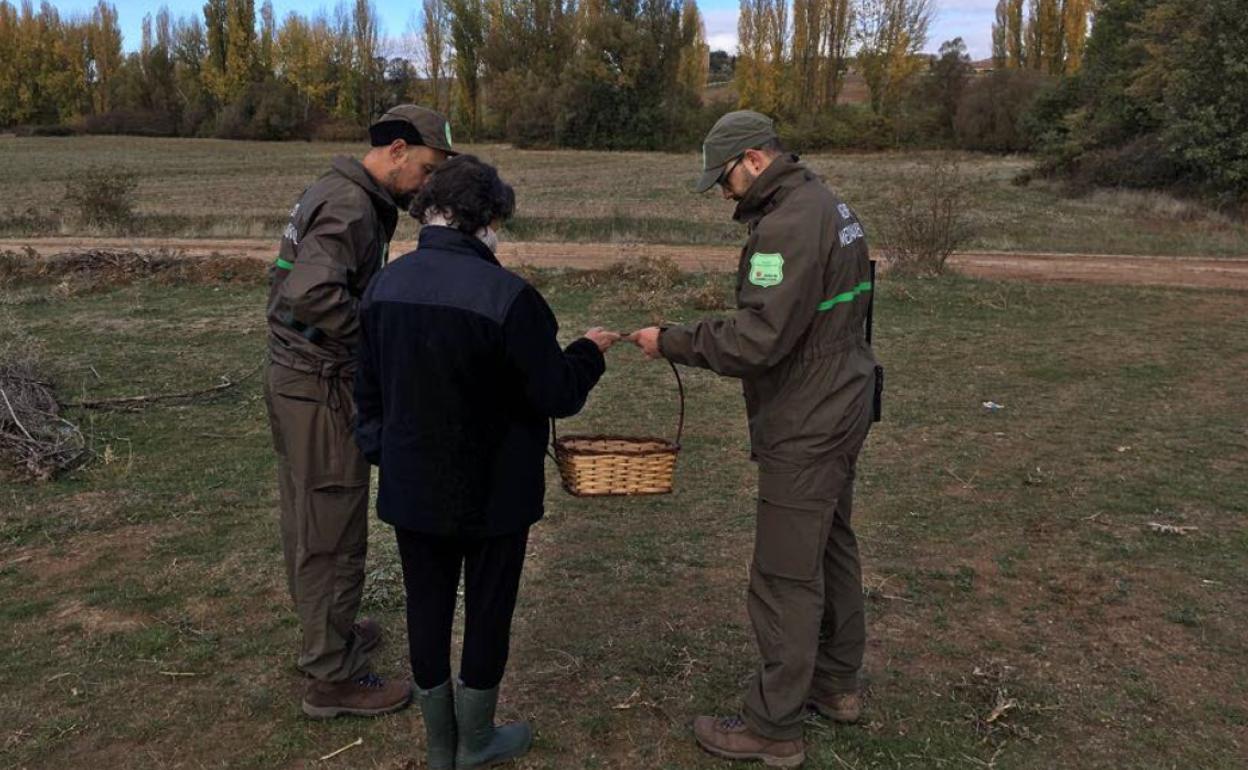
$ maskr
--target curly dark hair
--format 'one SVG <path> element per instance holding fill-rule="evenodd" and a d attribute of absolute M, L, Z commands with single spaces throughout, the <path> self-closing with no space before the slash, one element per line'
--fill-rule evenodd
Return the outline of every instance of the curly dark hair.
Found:
<path fill-rule="evenodd" d="M 496 220 L 507 220 L 512 216 L 515 206 L 514 188 L 502 181 L 495 168 L 472 155 L 458 155 L 439 165 L 416 198 L 411 209 L 412 215 L 424 224 L 427 212 L 432 210 L 445 213 L 456 228 L 471 235 Z"/>

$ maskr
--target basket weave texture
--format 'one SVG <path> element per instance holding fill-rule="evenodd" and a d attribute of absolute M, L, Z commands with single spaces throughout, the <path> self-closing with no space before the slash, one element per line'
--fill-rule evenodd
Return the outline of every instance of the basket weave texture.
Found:
<path fill-rule="evenodd" d="M 552 446 L 565 490 L 576 496 L 624 496 L 672 493 L 674 473 L 684 421 L 684 393 L 678 370 L 672 365 L 677 384 L 680 402 L 680 413 L 675 441 L 651 437 L 631 437 L 612 435 L 571 435 L 558 438 L 552 427 Z"/>

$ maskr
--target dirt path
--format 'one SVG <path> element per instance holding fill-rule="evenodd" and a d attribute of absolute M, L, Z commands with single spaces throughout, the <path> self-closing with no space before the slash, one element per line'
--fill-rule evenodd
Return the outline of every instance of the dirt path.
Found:
<path fill-rule="evenodd" d="M 953 256 L 951 264 L 968 275 L 989 278 L 1248 290 L 1248 258 L 1160 257 L 1105 255 L 969 252 Z M 510 242 L 500 245 L 499 258 L 505 265 L 525 263 L 540 267 L 591 268 L 645 256 L 670 258 L 686 270 L 730 271 L 737 266 L 738 251 L 732 247 L 710 246 L 674 246 L 650 244 Z M 21 250 L 28 246 L 43 256 L 88 248 L 115 249 L 171 249 L 193 256 L 217 254 L 242 255 L 269 261 L 276 255 L 276 242 L 268 239 L 59 238 L 0 239 L 0 250 Z M 415 246 L 413 242 L 394 242 L 391 253 L 401 255 Z"/>

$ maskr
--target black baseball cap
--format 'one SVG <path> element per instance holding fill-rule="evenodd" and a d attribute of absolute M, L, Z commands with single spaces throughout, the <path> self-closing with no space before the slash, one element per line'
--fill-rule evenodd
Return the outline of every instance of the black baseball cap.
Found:
<path fill-rule="evenodd" d="M 413 104 L 402 104 L 391 108 L 370 125 L 369 131 L 371 144 L 376 147 L 389 145 L 396 139 L 403 139 L 410 144 L 419 144 L 443 151 L 451 156 L 460 154 L 452 148 L 452 134 L 450 124 L 446 117 L 435 111 Z"/>

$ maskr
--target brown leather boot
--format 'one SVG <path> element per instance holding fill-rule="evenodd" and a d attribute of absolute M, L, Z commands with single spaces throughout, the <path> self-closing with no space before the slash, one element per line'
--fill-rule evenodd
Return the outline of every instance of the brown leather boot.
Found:
<path fill-rule="evenodd" d="M 862 706 L 862 699 L 859 692 L 850 692 L 818 696 L 812 695 L 808 705 L 821 716 L 830 720 L 841 723 L 855 723 L 861 718 Z"/>
<path fill-rule="evenodd" d="M 364 617 L 352 625 L 352 632 L 359 641 L 359 645 L 362 652 L 370 652 L 378 647 L 382 641 L 382 630 L 380 624 L 374 619 L 370 617 Z"/>
<path fill-rule="evenodd" d="M 693 726 L 695 738 L 701 747 L 710 753 L 723 758 L 737 760 L 761 760 L 766 766 L 784 768 L 799 767 L 805 760 L 803 739 L 780 741 L 770 739 L 753 732 L 740 717 L 722 717 L 700 716 L 695 719 Z"/>
<path fill-rule="evenodd" d="M 354 679 L 341 682 L 330 682 L 314 681 L 308 686 L 302 704 L 302 710 L 307 716 L 317 719 L 328 719 L 342 715 L 377 716 L 400 710 L 409 704 L 412 694 L 411 681 L 394 679 L 386 680 L 372 672 Z"/>

